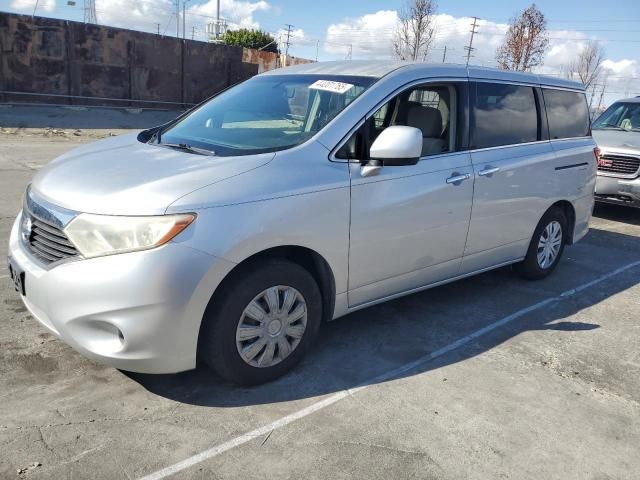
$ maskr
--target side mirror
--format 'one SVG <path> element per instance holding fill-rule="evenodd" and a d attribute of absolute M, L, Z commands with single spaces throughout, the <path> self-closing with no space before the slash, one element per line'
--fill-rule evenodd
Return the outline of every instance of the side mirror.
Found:
<path fill-rule="evenodd" d="M 423 138 L 421 130 L 417 128 L 405 126 L 390 126 L 381 132 L 371 146 L 369 156 L 371 160 L 379 161 L 386 166 L 416 165 L 421 156 L 423 145 Z"/>

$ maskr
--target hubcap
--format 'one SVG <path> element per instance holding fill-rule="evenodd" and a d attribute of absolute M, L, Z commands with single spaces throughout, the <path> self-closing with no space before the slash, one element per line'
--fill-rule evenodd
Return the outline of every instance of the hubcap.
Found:
<path fill-rule="evenodd" d="M 236 332 L 236 341 L 237 349 L 242 359 L 251 366 L 264 368 L 278 364 L 290 355 L 298 346 L 304 334 L 307 323 L 307 309 L 305 299 L 294 287 L 278 285 L 265 290 L 256 296 L 245 308 L 240 318 Z"/>
<path fill-rule="evenodd" d="M 559 254 L 563 239 L 562 232 L 562 227 L 560 223 L 554 220 L 546 226 L 540 237 L 537 249 L 537 260 L 540 267 L 544 269 L 549 268 L 556 260 Z"/>

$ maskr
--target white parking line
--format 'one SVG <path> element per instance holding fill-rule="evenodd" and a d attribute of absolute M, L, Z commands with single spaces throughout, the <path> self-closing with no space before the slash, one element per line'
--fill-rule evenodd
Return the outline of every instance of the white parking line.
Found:
<path fill-rule="evenodd" d="M 471 342 L 476 339 L 534 311 L 577 294 L 623 272 L 640 265 L 640 261 L 636 261 L 601 276 L 592 281 L 561 293 L 560 295 L 546 299 L 513 313 L 470 334 L 465 336 L 450 344 L 413 361 L 369 380 L 354 388 L 338 392 L 309 406 L 281 418 L 273 422 L 208 449 L 179 462 L 140 478 L 139 480 L 160 480 L 234 448 L 314 413 L 366 388 L 370 385 L 390 380 Z"/>

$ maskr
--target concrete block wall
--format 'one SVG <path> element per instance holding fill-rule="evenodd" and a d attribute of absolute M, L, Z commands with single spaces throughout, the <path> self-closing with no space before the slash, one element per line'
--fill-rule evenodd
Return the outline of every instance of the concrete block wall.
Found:
<path fill-rule="evenodd" d="M 0 12 L 0 91 L 45 94 L 45 96 L 29 96 L 0 93 L 0 101 L 51 103 L 153 106 L 135 100 L 192 104 L 197 103 L 233 84 L 246 79 L 262 71 L 278 67 L 277 55 L 267 52 L 258 52 L 242 48 L 182 39 L 123 29 L 48 18 L 4 13 Z M 107 101 L 98 98 L 128 100 L 132 102 Z M 92 97 L 84 99 L 54 96 Z"/>

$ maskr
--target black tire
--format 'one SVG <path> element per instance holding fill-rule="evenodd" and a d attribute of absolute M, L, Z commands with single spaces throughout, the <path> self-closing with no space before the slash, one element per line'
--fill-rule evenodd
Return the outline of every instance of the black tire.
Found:
<path fill-rule="evenodd" d="M 288 372 L 296 365 L 315 342 L 320 328 L 322 316 L 322 298 L 319 288 L 312 275 L 299 265 L 284 259 L 271 259 L 252 264 L 233 272 L 210 301 L 204 316 L 199 339 L 199 356 L 206 364 L 223 378 L 233 383 L 241 385 L 256 385 L 274 380 Z M 236 330 L 245 309 L 254 298 L 262 292 L 272 287 L 280 285 L 289 286 L 297 290 L 304 298 L 307 314 L 306 327 L 300 341 L 288 356 L 275 365 L 264 367 L 252 366 L 241 357 L 236 344 Z"/>
<path fill-rule="evenodd" d="M 554 207 L 546 212 L 540 221 L 535 230 L 525 258 L 523 261 L 515 265 L 515 270 L 524 278 L 530 280 L 539 280 L 545 278 L 552 273 L 557 266 L 562 256 L 567 239 L 568 232 L 567 225 L 567 220 L 563 211 L 559 208 Z M 538 261 L 538 251 L 540 239 L 548 225 L 555 221 L 560 224 L 562 235 L 562 239 L 559 250 L 555 258 L 549 265 L 541 266 Z"/>

